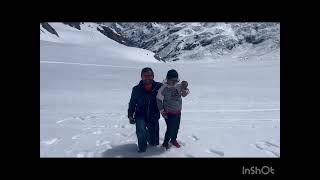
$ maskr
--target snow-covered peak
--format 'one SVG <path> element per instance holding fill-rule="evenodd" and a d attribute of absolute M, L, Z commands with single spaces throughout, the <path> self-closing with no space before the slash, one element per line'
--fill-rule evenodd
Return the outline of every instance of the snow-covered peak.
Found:
<path fill-rule="evenodd" d="M 260 54 L 269 53 L 279 49 L 280 45 L 280 23 L 233 23 L 187 22 L 175 23 L 141 22 L 132 23 L 116 22 L 113 23 L 41 23 L 40 28 L 40 39 L 49 41 L 75 43 L 97 42 L 105 41 L 105 39 L 111 39 L 121 44 L 128 46 L 141 48 L 149 50 L 155 53 L 155 57 L 159 60 L 166 61 L 172 61 L 183 60 L 192 61 L 204 59 L 210 59 L 214 60 L 225 56 L 229 56 L 241 58 Z M 236 56 L 241 53 L 241 56 Z"/>

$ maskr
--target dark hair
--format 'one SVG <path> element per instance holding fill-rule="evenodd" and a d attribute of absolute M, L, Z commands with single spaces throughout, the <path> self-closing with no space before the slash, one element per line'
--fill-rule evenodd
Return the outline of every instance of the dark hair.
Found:
<path fill-rule="evenodd" d="M 178 72 L 176 70 L 172 69 L 168 71 L 167 74 L 166 79 L 167 79 L 170 80 L 168 79 L 178 78 Z"/>
<path fill-rule="evenodd" d="M 143 73 L 148 72 L 152 72 L 153 77 L 154 75 L 153 70 L 151 69 L 152 68 L 146 67 L 142 69 L 141 74 L 141 78 L 143 74 Z"/>

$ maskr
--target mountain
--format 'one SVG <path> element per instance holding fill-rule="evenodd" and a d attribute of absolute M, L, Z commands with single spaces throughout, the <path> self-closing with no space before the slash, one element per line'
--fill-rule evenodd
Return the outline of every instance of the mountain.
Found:
<path fill-rule="evenodd" d="M 180 23 L 147 22 L 127 23 L 121 22 L 105 23 L 71 23 L 63 23 L 80 31 L 81 27 L 94 24 L 95 30 L 101 33 L 111 39 L 127 46 L 136 47 L 146 49 L 155 53 L 155 58 L 164 61 L 168 61 L 189 60 L 193 61 L 205 59 L 218 59 L 225 56 L 239 57 L 241 59 L 251 56 L 261 55 L 280 50 L 280 23 L 207 23 L 209 22 L 197 23 L 182 22 Z M 53 23 L 40 23 L 40 34 L 44 33 L 43 29 L 59 38 L 59 33 L 49 25 Z"/>

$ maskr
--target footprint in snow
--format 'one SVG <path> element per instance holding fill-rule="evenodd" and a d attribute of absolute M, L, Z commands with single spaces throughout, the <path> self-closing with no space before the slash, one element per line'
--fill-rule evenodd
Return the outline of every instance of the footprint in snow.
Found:
<path fill-rule="evenodd" d="M 278 151 L 280 150 L 280 146 L 276 144 L 272 143 L 268 141 L 261 141 L 259 142 L 258 142 L 254 144 L 253 145 L 258 149 L 266 153 L 267 154 L 272 155 L 270 156 L 280 157 L 280 153 Z"/>
<path fill-rule="evenodd" d="M 122 133 L 116 133 L 116 135 L 126 137 L 130 136 L 129 135 Z"/>
<path fill-rule="evenodd" d="M 101 130 L 97 130 L 97 131 L 92 132 L 92 134 L 102 134 L 102 131 Z"/>
<path fill-rule="evenodd" d="M 266 145 L 275 147 L 279 148 L 281 147 L 277 145 L 268 141 L 263 141 Z"/>
<path fill-rule="evenodd" d="M 58 143 L 61 139 L 59 138 L 55 138 L 48 140 L 43 140 L 39 142 L 43 144 L 46 145 L 53 145 Z"/>
<path fill-rule="evenodd" d="M 224 156 L 224 152 L 222 151 L 215 150 L 211 148 L 209 149 L 207 149 L 206 152 L 214 154 L 221 156 Z"/>
<path fill-rule="evenodd" d="M 76 157 L 80 158 L 85 157 L 94 157 L 94 152 L 84 151 L 82 152 L 77 153 Z"/>
<path fill-rule="evenodd" d="M 78 139 L 81 135 L 82 134 L 78 134 L 76 135 L 75 135 L 71 138 L 74 139 Z"/>
<path fill-rule="evenodd" d="M 96 146 L 100 146 L 109 144 L 111 142 L 109 141 L 105 141 L 97 140 L 96 142 Z"/>
<path fill-rule="evenodd" d="M 189 136 L 192 140 L 197 141 L 200 139 L 196 136 L 194 135 L 190 136 Z"/>
<path fill-rule="evenodd" d="M 185 154 L 186 157 L 195 157 L 193 155 L 189 154 Z"/>

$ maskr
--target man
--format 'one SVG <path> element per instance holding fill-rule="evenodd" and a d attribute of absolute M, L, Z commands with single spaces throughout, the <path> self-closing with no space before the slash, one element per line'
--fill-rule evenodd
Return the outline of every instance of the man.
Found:
<path fill-rule="evenodd" d="M 159 125 L 160 113 L 157 106 L 156 97 L 159 88 L 161 87 L 162 83 L 156 82 L 154 80 L 154 74 L 151 68 L 145 67 L 147 68 L 142 69 L 141 74 L 141 80 L 138 85 L 133 87 L 129 104 L 128 113 L 129 122 L 132 124 L 136 124 L 136 133 L 137 135 L 139 152 L 141 153 L 146 151 L 147 147 L 147 143 L 153 146 L 159 145 Z"/>

